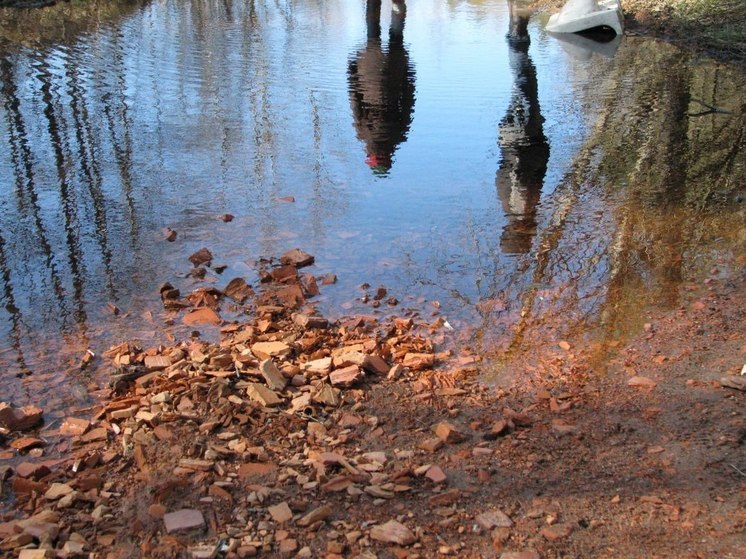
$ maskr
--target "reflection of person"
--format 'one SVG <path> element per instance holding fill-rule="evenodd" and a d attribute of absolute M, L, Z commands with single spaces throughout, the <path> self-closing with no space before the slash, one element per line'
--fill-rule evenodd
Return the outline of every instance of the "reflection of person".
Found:
<path fill-rule="evenodd" d="M 364 142 L 367 154 L 366 162 L 375 172 L 384 174 L 390 170 L 394 153 L 399 145 L 405 141 L 411 123 L 415 97 L 414 72 L 403 42 L 403 32 L 406 8 L 403 0 L 393 0 L 388 48 L 383 47 L 380 36 L 381 32 L 380 22 L 381 0 L 367 0 L 367 43 L 351 60 L 348 70 L 350 94 L 355 127 L 359 138 Z"/>
<path fill-rule="evenodd" d="M 496 178 L 496 186 L 508 221 L 501 236 L 501 246 L 506 253 L 526 253 L 530 248 L 536 225 L 536 213 L 549 158 L 549 145 L 543 130 L 543 118 L 540 112 L 536 71 L 528 53 L 530 41 L 527 29 L 530 12 L 517 0 L 509 0 L 510 20 L 508 38 L 510 66 L 514 77 L 514 87 L 509 107 L 499 126 L 499 142 L 501 149 L 501 158 Z"/>

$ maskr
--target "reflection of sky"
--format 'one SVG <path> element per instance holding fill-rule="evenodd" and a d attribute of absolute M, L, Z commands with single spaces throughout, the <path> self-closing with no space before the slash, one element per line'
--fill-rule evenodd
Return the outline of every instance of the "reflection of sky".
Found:
<path fill-rule="evenodd" d="M 495 174 L 500 158 L 496 129 L 508 106 L 513 85 L 507 56 L 507 3 L 501 0 L 468 3 L 409 0 L 404 40 L 416 72 L 416 98 L 409 138 L 398 147 L 389 176 L 373 177 L 352 124 L 347 75 L 348 60 L 365 42 L 364 3 L 343 1 L 284 3 L 257 2 L 253 17 L 245 3 L 212 4 L 195 2 L 155 1 L 123 20 L 81 37 L 71 44 L 17 55 L 14 72 L 38 198 L 39 218 L 54 253 L 51 264 L 39 247 L 37 223 L 27 207 L 21 210 L 10 183 L 2 184 L 4 204 L 0 209 L 8 262 L 27 341 L 38 332 L 53 339 L 60 328 L 74 335 L 76 322 L 71 318 L 81 307 L 93 322 L 92 339 L 125 338 L 160 328 L 160 322 L 137 324 L 112 318 L 101 310 L 109 300 L 138 316 L 143 309 L 158 307 L 157 285 L 171 280 L 188 270 L 187 255 L 206 245 L 229 270 L 215 281 L 220 285 L 237 275 L 253 278 L 245 259 L 274 255 L 297 245 L 316 255 L 319 269 L 338 273 L 341 285 L 328 291 L 330 310 L 356 295 L 359 283 L 386 284 L 401 300 L 408 294 L 441 299 L 448 314 L 494 289 L 496 272 L 516 265 L 499 251 L 499 236 L 505 221 L 495 190 Z M 531 23 L 531 55 L 537 69 L 541 106 L 552 151 L 544 192 L 554 190 L 582 138 L 582 117 L 564 70 L 570 66 L 561 48 Z M 51 108 L 58 125 L 69 196 L 64 204 L 47 115 Z M 6 148 L 0 151 L 1 176 L 15 176 Z M 176 243 L 162 243 L 160 230 L 168 225 L 180 233 Z M 2 146 L 9 145 L 7 116 L 0 107 Z M 90 185 L 80 155 L 87 154 L 96 181 Z M 53 293 L 53 270 L 64 288 L 61 302 Z M 217 221 L 214 217 L 227 211 L 237 217 L 231 225 Z M 384 1 L 382 27 L 385 42 L 390 5 Z M 1 313 L 3 337 L 10 336 L 10 318 Z M 105 230 L 95 226 L 97 208 L 105 213 Z M 296 204 L 276 203 L 281 195 L 294 195 Z M 77 98 L 79 131 L 70 100 Z M 105 252 L 112 254 L 108 273 Z M 69 302 L 77 288 L 79 301 Z"/>

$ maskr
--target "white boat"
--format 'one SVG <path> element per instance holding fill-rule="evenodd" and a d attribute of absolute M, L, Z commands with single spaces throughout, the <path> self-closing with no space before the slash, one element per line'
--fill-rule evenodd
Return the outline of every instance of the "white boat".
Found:
<path fill-rule="evenodd" d="M 620 0 L 569 0 L 559 12 L 551 16 L 546 26 L 546 30 L 553 33 L 574 33 L 586 31 L 593 29 L 606 27 L 611 29 L 618 35 L 623 34 L 623 16 Z"/>

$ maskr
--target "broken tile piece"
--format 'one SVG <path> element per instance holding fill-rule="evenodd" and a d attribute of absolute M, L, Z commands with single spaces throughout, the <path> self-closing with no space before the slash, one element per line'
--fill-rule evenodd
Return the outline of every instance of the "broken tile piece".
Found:
<path fill-rule="evenodd" d="M 182 509 L 177 511 L 165 514 L 163 518 L 164 523 L 167 533 L 181 532 L 190 530 L 203 528 L 205 525 L 204 517 L 200 511 L 195 509 Z"/>

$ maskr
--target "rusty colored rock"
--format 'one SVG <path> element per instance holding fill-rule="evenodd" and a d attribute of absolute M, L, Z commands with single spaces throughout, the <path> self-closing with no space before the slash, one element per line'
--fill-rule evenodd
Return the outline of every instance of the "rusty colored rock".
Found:
<path fill-rule="evenodd" d="M 475 521 L 485 530 L 490 530 L 497 527 L 503 527 L 508 528 L 514 526 L 512 521 L 504 512 L 497 510 L 490 510 L 492 511 L 487 511 L 480 514 L 475 517 Z"/>
<path fill-rule="evenodd" d="M 332 514 L 333 510 L 330 505 L 324 505 L 313 510 L 298 520 L 297 524 L 300 526 L 305 527 L 320 521 L 324 520 Z"/>
<path fill-rule="evenodd" d="M 221 325 L 222 320 L 216 311 L 208 307 L 201 307 L 203 308 L 196 309 L 189 312 L 182 318 L 182 322 L 186 325 L 190 326 L 203 325 Z"/>
<path fill-rule="evenodd" d="M 252 462 L 240 464 L 238 471 L 238 476 L 245 479 L 260 478 L 274 472 L 278 467 L 274 464 L 270 463 Z"/>
<path fill-rule="evenodd" d="M 259 369 L 268 386 L 271 390 L 282 391 L 287 384 L 287 380 L 277 367 L 272 359 L 265 359 L 259 364 Z"/>
<path fill-rule="evenodd" d="M 449 444 L 453 444 L 461 442 L 467 437 L 450 422 L 442 421 L 435 425 L 433 428 L 434 433 L 445 443 Z"/>
<path fill-rule="evenodd" d="M 303 328 L 312 329 L 325 329 L 329 327 L 329 321 L 325 318 L 318 316 L 308 315 L 301 313 L 297 313 L 293 315 L 293 320 L 295 324 Z"/>
<path fill-rule="evenodd" d="M 391 367 L 386 362 L 386 361 L 379 356 L 374 354 L 370 354 L 365 356 L 361 365 L 364 370 L 371 373 L 379 375 L 387 375 Z"/>
<path fill-rule="evenodd" d="M 407 546 L 415 543 L 416 538 L 413 532 L 404 525 L 392 519 L 382 525 L 374 526 L 370 532 L 370 537 L 375 540 L 387 543 L 392 543 L 403 546 Z"/>
<path fill-rule="evenodd" d="M 629 387 L 646 388 L 655 388 L 657 385 L 657 383 L 651 379 L 643 376 L 634 376 L 629 379 L 627 383 Z"/>
<path fill-rule="evenodd" d="M 165 528 L 167 533 L 172 533 L 188 531 L 198 529 L 202 529 L 205 525 L 205 521 L 201 511 L 194 509 L 182 509 L 177 511 L 165 514 L 163 517 Z"/>
<path fill-rule="evenodd" d="M 425 472 L 425 477 L 429 479 L 434 483 L 439 484 L 444 482 L 448 479 L 445 473 L 438 465 L 433 465 Z"/>
<path fill-rule="evenodd" d="M 21 437 L 10 442 L 10 447 L 20 452 L 24 452 L 36 447 L 45 446 L 45 441 L 34 437 Z"/>
<path fill-rule="evenodd" d="M 434 355 L 423 353 L 407 353 L 402 361 L 402 365 L 414 371 L 432 369 L 434 365 Z"/>
<path fill-rule="evenodd" d="M 213 257 L 212 253 L 206 248 L 202 248 L 188 257 L 189 261 L 192 263 L 195 268 L 201 266 L 205 264 L 209 265 L 212 261 Z"/>
<path fill-rule="evenodd" d="M 283 342 L 257 342 L 251 346 L 252 353 L 258 358 L 264 360 L 274 357 L 282 359 L 291 355 L 292 353 L 292 348 Z"/>
<path fill-rule="evenodd" d="M 267 510 L 271 516 L 273 520 L 279 524 L 286 522 L 292 519 L 293 514 L 287 502 L 284 501 L 276 505 L 268 507 Z"/>
<path fill-rule="evenodd" d="M 349 387 L 363 379 L 363 373 L 358 366 L 352 364 L 351 366 L 333 371 L 329 375 L 329 382 L 334 386 Z"/>
<path fill-rule="evenodd" d="M 568 537 L 572 533 L 573 529 L 572 525 L 565 523 L 559 523 L 554 525 L 545 527 L 540 531 L 541 535 L 546 539 L 550 541 L 554 541 Z"/>
<path fill-rule="evenodd" d="M 157 355 L 153 356 L 146 356 L 144 360 L 144 364 L 147 369 L 151 371 L 160 370 L 167 368 L 171 365 L 171 361 L 169 357 L 161 355 Z"/>
<path fill-rule="evenodd" d="M 4 402 L 0 402 L 0 426 L 6 427 L 12 431 L 23 431 L 31 429 L 39 425 L 42 421 L 43 409 L 30 405 L 19 408 L 15 408 Z"/>
<path fill-rule="evenodd" d="M 51 473 L 49 468 L 45 464 L 24 462 L 19 464 L 15 467 L 15 471 L 18 476 L 31 479 L 38 480 Z"/>
<path fill-rule="evenodd" d="M 460 500 L 462 495 L 460 489 L 451 489 L 451 490 L 433 495 L 428 498 L 428 502 L 431 507 L 443 507 L 452 505 Z"/>
<path fill-rule="evenodd" d="M 282 399 L 277 396 L 277 394 L 263 385 L 256 383 L 250 383 L 246 389 L 246 393 L 252 400 L 256 401 L 262 405 L 268 407 L 277 405 L 282 403 Z"/>
<path fill-rule="evenodd" d="M 254 292 L 250 285 L 243 279 L 239 277 L 235 277 L 226 286 L 223 291 L 226 297 L 227 297 L 242 305 L 248 298 L 253 296 Z"/>
<path fill-rule="evenodd" d="M 315 260 L 313 256 L 305 252 L 298 248 L 294 248 L 284 254 L 280 257 L 280 261 L 284 264 L 288 264 L 298 268 L 308 266 L 313 264 Z"/>
<path fill-rule="evenodd" d="M 56 500 L 60 498 L 70 494 L 74 491 L 73 488 L 66 484 L 60 483 L 52 483 L 47 491 L 45 492 L 44 497 L 49 500 Z"/>

